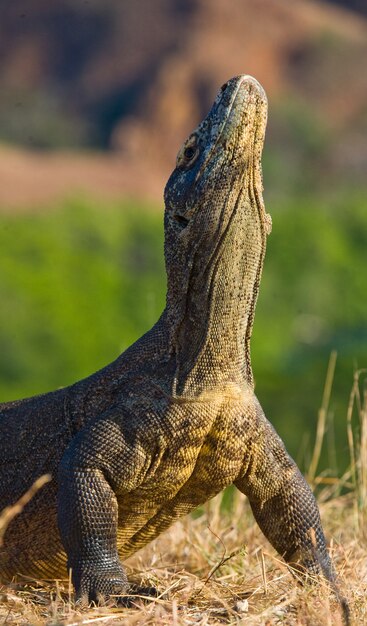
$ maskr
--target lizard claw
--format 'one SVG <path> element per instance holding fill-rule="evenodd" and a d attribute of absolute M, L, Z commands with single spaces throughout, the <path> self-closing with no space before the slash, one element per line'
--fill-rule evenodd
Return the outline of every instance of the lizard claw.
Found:
<path fill-rule="evenodd" d="M 155 587 L 145 586 L 131 585 L 129 588 L 129 595 L 119 597 L 115 599 L 117 604 L 120 606 L 128 607 L 132 607 L 136 606 L 139 601 L 147 602 L 156 598 L 160 595 L 159 591 Z"/>

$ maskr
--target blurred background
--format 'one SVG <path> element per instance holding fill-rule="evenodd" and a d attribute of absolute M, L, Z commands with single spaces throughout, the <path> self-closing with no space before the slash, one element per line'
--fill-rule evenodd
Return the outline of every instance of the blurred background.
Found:
<path fill-rule="evenodd" d="M 163 189 L 181 142 L 207 112 L 220 85 L 233 75 L 250 72 L 265 86 L 269 100 L 269 121 L 264 158 L 265 202 L 273 221 L 255 322 L 252 351 L 257 393 L 267 414 L 304 470 L 309 465 L 330 353 L 338 352 L 319 471 L 340 474 L 349 463 L 346 429 L 347 406 L 355 368 L 367 367 L 367 196 L 367 3 L 363 0 L 316 1 L 258 0 L 67 0 L 1 0 L 0 13 L 0 401 L 32 395 L 72 383 L 111 361 L 155 322 L 164 307 L 165 290 L 163 254 Z"/>

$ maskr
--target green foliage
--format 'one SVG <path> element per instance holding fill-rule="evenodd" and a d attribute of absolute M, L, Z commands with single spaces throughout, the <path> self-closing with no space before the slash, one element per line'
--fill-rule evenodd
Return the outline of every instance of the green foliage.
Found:
<path fill-rule="evenodd" d="M 367 217 L 365 196 L 349 189 L 334 198 L 332 193 L 323 198 L 310 195 L 291 199 L 281 207 L 268 207 L 273 216 L 273 231 L 268 241 L 268 249 L 257 312 L 252 346 L 254 371 L 257 381 L 257 392 L 269 417 L 286 441 L 292 453 L 297 456 L 301 443 L 307 444 L 307 452 L 296 459 L 307 466 L 316 430 L 317 410 L 320 405 L 330 351 L 334 349 L 339 352 L 329 415 L 335 420 L 329 424 L 323 464 L 338 471 L 345 469 L 349 459 L 346 437 L 346 413 L 354 368 L 367 365 L 366 282 Z"/>
<path fill-rule="evenodd" d="M 147 207 L 124 202 L 101 207 L 88 200 L 73 200 L 50 212 L 0 217 L 0 400 L 8 400 L 49 390 L 68 384 L 91 373 L 113 359 L 154 323 L 164 307 L 165 287 L 162 214 Z M 273 218 L 273 231 L 268 241 L 268 249 L 256 317 L 252 349 L 257 392 L 268 416 L 284 438 L 291 453 L 307 465 L 309 452 L 298 455 L 301 446 L 310 450 L 314 438 L 318 408 L 320 404 L 330 350 L 337 349 L 338 359 L 331 407 L 336 431 L 330 425 L 322 464 L 341 471 L 348 463 L 345 433 L 345 415 L 354 366 L 367 366 L 366 288 L 365 259 L 367 244 L 367 210 L 362 194 L 346 191 L 333 197 L 293 196 L 285 203 L 268 206 Z"/>
<path fill-rule="evenodd" d="M 0 273 L 2 277 L 0 287 L 0 396 L 2 400 L 45 391 L 68 384 L 91 373 L 114 358 L 153 324 L 163 308 L 165 287 L 163 256 L 163 227 L 159 213 L 123 204 L 101 209 L 90 203 L 75 201 L 47 214 L 35 214 L 19 217 L 0 217 Z"/>

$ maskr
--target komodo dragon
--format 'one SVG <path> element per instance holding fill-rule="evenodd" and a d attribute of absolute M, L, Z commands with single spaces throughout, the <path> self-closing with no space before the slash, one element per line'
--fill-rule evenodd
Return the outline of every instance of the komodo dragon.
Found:
<path fill-rule="evenodd" d="M 174 522 L 233 483 L 248 498 L 256 520 L 266 537 L 287 562 L 310 574 L 321 573 L 330 581 L 334 580 L 315 497 L 255 398 L 250 356 L 250 341 L 270 221 L 262 197 L 261 157 L 267 116 L 267 101 L 263 89 L 255 79 L 244 74 L 228 81 L 221 89 L 209 113 L 180 149 L 175 168 L 165 188 L 165 254 L 168 283 L 166 307 L 156 325 L 110 365 L 72 386 L 46 394 L 0 405 L 0 509 L 16 501 L 40 475 L 50 473 L 54 479 L 40 490 L 8 528 L 1 554 L 0 571 L 2 580 L 8 580 L 18 573 L 39 578 L 65 576 L 70 567 L 77 598 L 93 602 L 113 594 L 124 598 L 130 589 L 121 561 L 147 544 Z"/>

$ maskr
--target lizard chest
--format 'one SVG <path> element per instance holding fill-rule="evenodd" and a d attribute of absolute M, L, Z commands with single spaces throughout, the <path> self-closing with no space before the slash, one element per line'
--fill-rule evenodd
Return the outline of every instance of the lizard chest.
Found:
<path fill-rule="evenodd" d="M 118 541 L 120 557 L 125 558 L 142 547 L 167 528 L 177 519 L 185 515 L 220 492 L 237 478 L 243 465 L 244 454 L 240 415 L 237 407 L 226 407 L 225 412 L 216 412 L 207 428 L 203 429 L 202 425 L 205 414 L 202 406 L 200 411 L 190 413 L 190 419 L 185 428 L 173 430 L 170 440 L 164 442 L 156 459 L 156 464 L 152 471 L 138 488 L 123 497 L 119 498 L 119 518 Z"/>
<path fill-rule="evenodd" d="M 211 498 L 236 479 L 242 466 L 244 454 L 243 441 L 239 433 L 240 424 L 238 406 L 227 405 L 219 410 L 215 403 L 193 403 L 184 407 L 185 414 L 182 419 L 182 407 L 180 413 L 180 419 L 175 419 L 174 411 L 167 422 L 173 427 L 168 431 L 158 434 L 155 440 L 155 452 L 150 459 L 150 464 L 143 481 L 137 488 L 119 499 L 119 508 L 145 516 L 149 516 L 167 503 L 178 499 L 184 501 L 192 508 Z"/>

